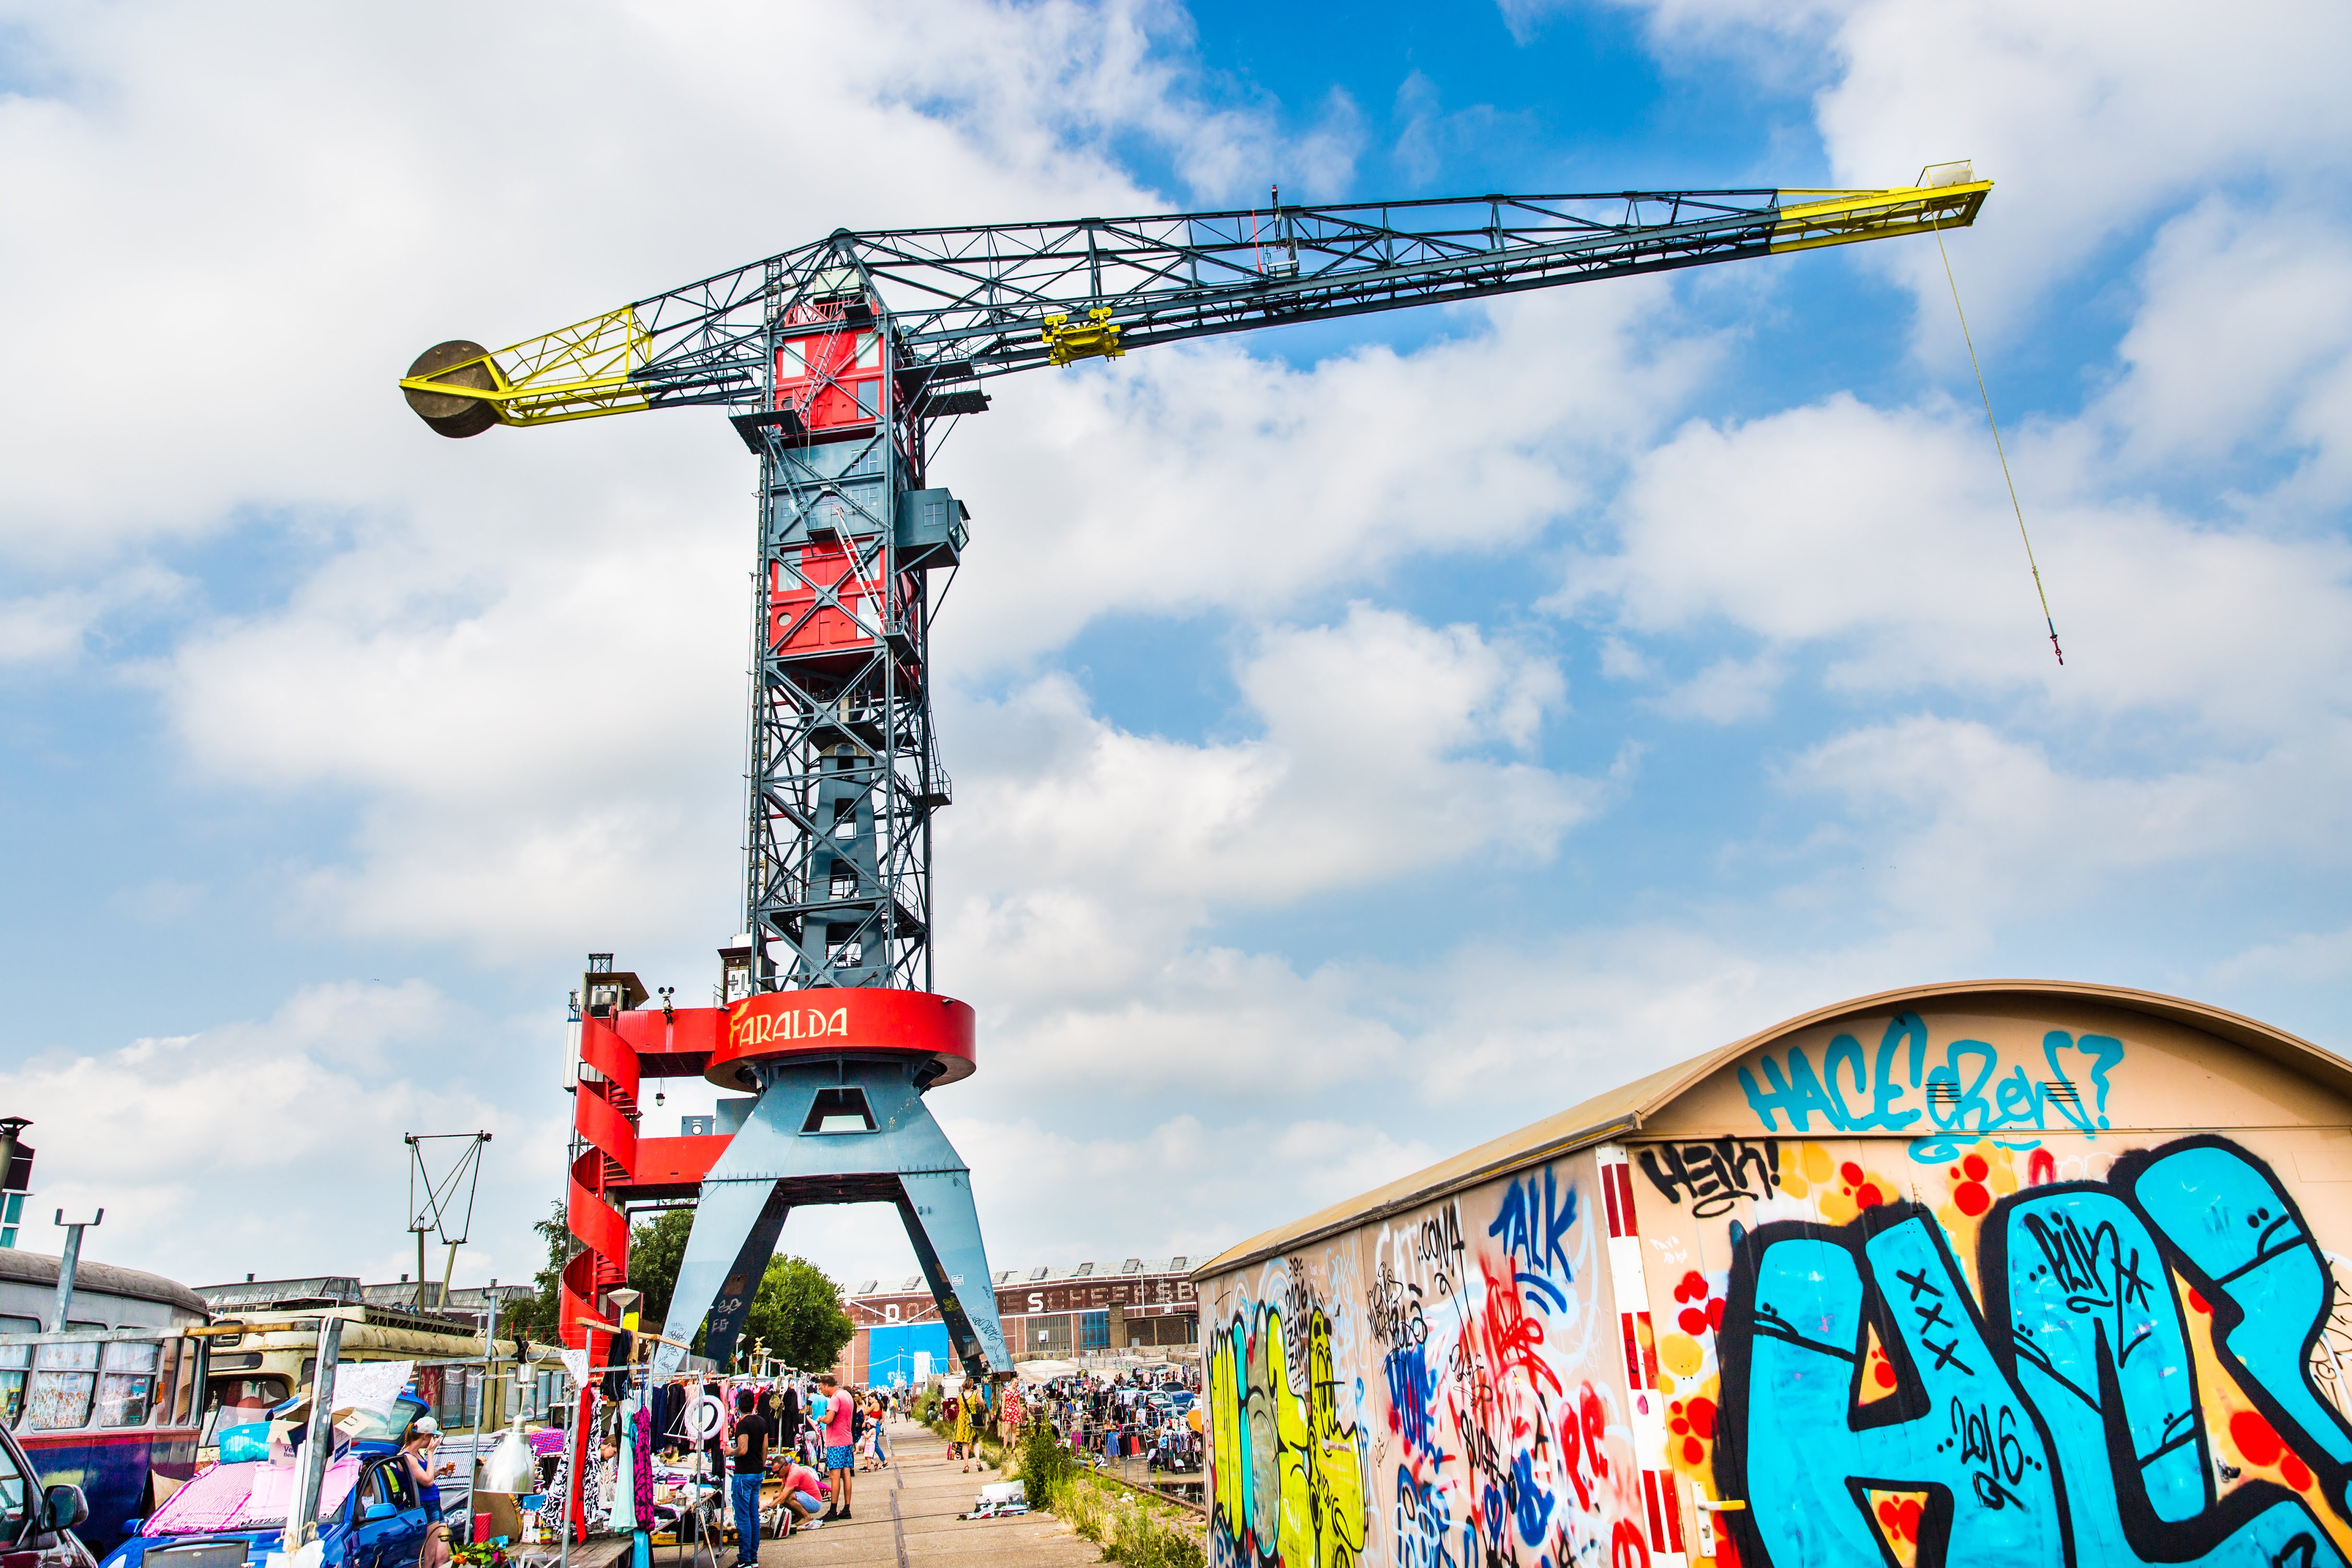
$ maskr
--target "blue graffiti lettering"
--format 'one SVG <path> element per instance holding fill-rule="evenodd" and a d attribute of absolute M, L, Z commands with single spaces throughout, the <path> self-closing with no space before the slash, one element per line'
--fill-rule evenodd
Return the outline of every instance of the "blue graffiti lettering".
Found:
<path fill-rule="evenodd" d="M 2221 1370 L 2256 1408 L 2250 1460 L 2340 1504 L 2352 1474 L 2352 1427 L 2324 1397 L 2308 1355 L 2334 1305 L 2334 1282 L 2296 1208 L 2265 1166 L 2221 1137 L 2199 1136 L 2118 1161 L 2108 1180 L 2033 1187 L 2005 1197 L 1986 1215 L 1979 1238 L 1982 1314 L 1927 1209 L 1912 1203 L 1880 1205 L 1843 1227 L 1780 1222 L 1739 1238 L 1718 1352 L 1725 1371 L 1717 1483 L 1751 1506 L 1731 1522 L 1744 1563 L 1781 1565 L 1886 1561 L 1888 1518 L 1868 1502 L 1869 1492 L 1916 1494 L 1914 1539 L 1920 1563 L 2143 1564 L 2201 1562 L 2342 1568 L 2346 1562 L 2296 1489 L 2260 1476 L 2220 1491 L 2178 1276 L 2210 1311 Z M 1856 1373 L 1876 1343 L 1893 1381 L 1866 1404 Z M 2046 1042 L 2092 1056 L 2094 1083 L 2121 1055 L 2111 1040 Z"/>
<path fill-rule="evenodd" d="M 1425 1345 L 1416 1342 L 1391 1352 L 1386 1359 L 1387 1385 L 1395 1427 L 1408 1455 L 1439 1459 L 1435 1399 L 1437 1373 L 1429 1363 Z"/>
<path fill-rule="evenodd" d="M 1501 1201 L 1496 1217 L 1486 1232 L 1491 1237 L 1501 1237 L 1506 1252 L 1524 1268 L 1520 1278 L 1571 1284 L 1574 1277 L 1564 1246 L 1577 1220 L 1577 1196 L 1574 1188 L 1559 1191 L 1552 1169 L 1545 1168 L 1538 1194 L 1533 1173 L 1512 1182 Z"/>
<path fill-rule="evenodd" d="M 1546 1537 L 1548 1521 L 1554 1507 L 1554 1496 L 1538 1485 L 1534 1478 L 1532 1454 L 1523 1449 L 1516 1456 L 1510 1474 L 1514 1521 L 1520 1540 L 1530 1547 L 1541 1544 Z"/>
<path fill-rule="evenodd" d="M 2124 1059 L 2124 1045 L 2113 1037 L 2049 1031 L 2042 1045 L 2049 1078 L 2038 1079 L 2023 1065 L 2012 1064 L 2004 1076 L 1998 1050 L 1984 1040 L 1957 1039 L 1945 1043 L 1941 1062 L 1931 1068 L 1926 1026 L 1918 1015 L 1905 1013 L 1891 1018 L 1874 1054 L 1851 1033 L 1832 1037 L 1818 1074 L 1804 1047 L 1759 1053 L 1754 1071 L 1743 1064 L 1737 1075 L 1750 1109 L 1767 1131 L 1780 1131 L 1783 1116 L 1790 1131 L 1812 1132 L 1819 1116 L 1824 1131 L 1903 1131 L 1918 1124 L 1924 1113 L 1941 1134 L 1916 1142 L 1913 1157 L 1929 1163 L 1948 1161 L 1973 1137 L 2020 1129 L 2091 1132 L 2107 1129 L 2110 1073 Z M 1923 1103 L 1904 1103 L 1916 1094 Z"/>

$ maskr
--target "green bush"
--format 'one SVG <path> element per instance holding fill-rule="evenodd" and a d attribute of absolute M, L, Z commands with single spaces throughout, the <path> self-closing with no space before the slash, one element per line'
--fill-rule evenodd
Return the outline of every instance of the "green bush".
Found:
<path fill-rule="evenodd" d="M 1093 1475 L 1045 1421 L 1036 1420 L 1024 1427 L 1017 1451 L 1018 1474 L 1031 1506 L 1053 1511 L 1080 1535 L 1102 1547 L 1106 1559 L 1138 1568 L 1205 1568 L 1205 1535 L 1202 1528 L 1181 1511 Z"/>

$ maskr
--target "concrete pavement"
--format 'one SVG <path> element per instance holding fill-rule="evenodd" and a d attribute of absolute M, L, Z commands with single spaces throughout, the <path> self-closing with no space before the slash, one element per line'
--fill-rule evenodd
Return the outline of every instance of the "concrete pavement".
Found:
<path fill-rule="evenodd" d="M 761 1544 L 760 1568 L 1086 1568 L 1101 1561 L 1100 1550 L 1043 1511 L 1010 1518 L 965 1521 L 955 1517 L 972 1509 L 982 1486 L 1005 1479 L 1002 1472 L 985 1468 L 968 1473 L 948 1460 L 946 1445 L 928 1430 L 909 1421 L 892 1421 L 886 1434 L 895 1458 L 888 1468 L 855 1477 L 852 1504 L 855 1518 Z M 719 1568 L 735 1568 L 736 1552 L 729 1547 L 719 1552 Z M 653 1568 L 667 1568 L 672 1551 L 656 1549 Z"/>

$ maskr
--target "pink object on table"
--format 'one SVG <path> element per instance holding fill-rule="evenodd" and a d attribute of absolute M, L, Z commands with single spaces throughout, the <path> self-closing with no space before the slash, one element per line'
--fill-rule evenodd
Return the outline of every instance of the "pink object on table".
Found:
<path fill-rule="evenodd" d="M 217 1465 L 188 1481 L 142 1524 L 141 1535 L 155 1536 L 283 1526 L 287 1520 L 296 1472 L 294 1465 L 275 1466 L 264 1461 Z M 331 1464 L 322 1480 L 317 1518 L 324 1521 L 339 1510 L 357 1481 L 361 1464 L 356 1458 L 347 1457 Z"/>

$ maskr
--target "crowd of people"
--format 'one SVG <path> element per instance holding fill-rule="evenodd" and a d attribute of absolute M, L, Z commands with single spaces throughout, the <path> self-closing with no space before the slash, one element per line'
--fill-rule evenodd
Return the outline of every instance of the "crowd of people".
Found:
<path fill-rule="evenodd" d="M 715 1530 L 731 1519 L 741 1568 L 758 1564 L 761 1543 L 854 1518 L 856 1476 L 891 1465 L 888 1423 L 920 1411 L 949 1438 L 950 1461 L 967 1472 L 985 1468 L 979 1442 L 996 1428 L 1042 1417 L 1090 1464 L 1143 1458 L 1152 1472 L 1198 1472 L 1202 1467 L 1199 1390 L 1173 1369 L 1160 1367 L 1111 1376 L 1080 1372 L 1002 1394 L 971 1382 L 939 1389 L 928 1398 L 912 1390 L 845 1387 L 834 1373 L 772 1379 L 677 1379 L 658 1387 L 632 1384 L 617 1401 L 595 1400 L 596 1464 L 586 1472 L 586 1516 L 594 1522 L 632 1511 L 638 1529 Z M 552 1484 L 551 1518 L 562 1516 L 562 1481 Z"/>
<path fill-rule="evenodd" d="M 1203 1415 L 1193 1382 L 1171 1369 L 1139 1369 L 1109 1379 L 1082 1373 L 1054 1379 L 1029 1395 L 1065 1442 L 1091 1462 L 1108 1462 L 1144 1458 L 1148 1471 L 1179 1474 L 1202 1469 Z"/>

